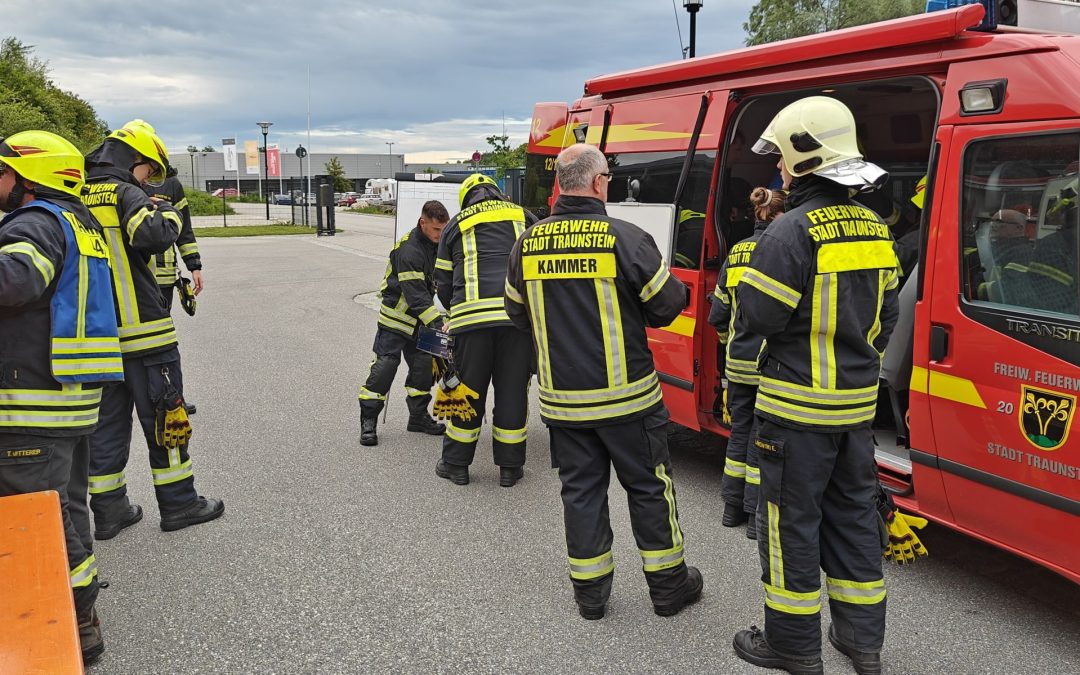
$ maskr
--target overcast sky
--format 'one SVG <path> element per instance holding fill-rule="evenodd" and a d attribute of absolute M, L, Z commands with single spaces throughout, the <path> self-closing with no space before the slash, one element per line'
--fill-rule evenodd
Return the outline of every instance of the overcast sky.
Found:
<path fill-rule="evenodd" d="M 135 0 L 4 0 L 0 36 L 14 36 L 35 48 L 35 55 L 49 62 L 55 83 L 86 98 L 113 129 L 138 116 L 154 124 L 170 149 L 181 150 L 190 144 L 220 146 L 222 137 L 261 141 L 257 120 L 273 121 L 269 142 L 291 149 L 306 141 L 308 72 L 310 66 L 311 149 L 317 152 L 387 152 L 387 140 L 410 161 L 427 162 L 461 159 L 486 148 L 485 137 L 502 129 L 503 115 L 513 144 L 525 142 L 534 102 L 574 100 L 588 77 L 680 59 L 676 16 L 688 43 L 688 17 L 681 0 L 658 0 L 382 0 L 259 0 L 199 0 L 146 3 Z M 742 26 L 755 0 L 706 0 L 698 18 L 698 55 L 739 48 L 744 37 Z"/>

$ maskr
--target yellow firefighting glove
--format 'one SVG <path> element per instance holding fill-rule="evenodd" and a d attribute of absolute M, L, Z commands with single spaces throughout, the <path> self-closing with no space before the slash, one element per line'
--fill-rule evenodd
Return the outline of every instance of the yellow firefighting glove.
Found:
<path fill-rule="evenodd" d="M 732 420 L 728 404 L 728 391 L 726 388 L 723 393 L 723 401 L 722 424 L 729 428 L 732 426 Z"/>
<path fill-rule="evenodd" d="M 923 529 L 929 522 L 925 519 L 920 517 L 903 514 L 897 510 L 893 512 L 891 520 L 886 523 L 888 533 L 889 543 L 884 553 L 884 558 L 895 562 L 901 565 L 914 563 L 918 558 L 927 556 L 928 552 L 919 539 L 913 529 Z"/>
<path fill-rule="evenodd" d="M 438 385 L 432 410 L 432 414 L 438 418 L 448 420 L 454 418 L 470 420 L 478 414 L 469 399 L 478 399 L 479 395 L 460 380 L 454 372 L 450 371 L 446 373 Z"/>
<path fill-rule="evenodd" d="M 157 444 L 168 448 L 180 447 L 188 442 L 192 434 L 192 427 L 182 398 L 178 396 L 165 398 L 157 404 L 155 431 Z"/>
<path fill-rule="evenodd" d="M 180 275 L 174 285 L 176 286 L 180 302 L 183 309 L 190 316 L 194 316 L 197 306 L 196 297 L 192 288 L 190 280 Z"/>

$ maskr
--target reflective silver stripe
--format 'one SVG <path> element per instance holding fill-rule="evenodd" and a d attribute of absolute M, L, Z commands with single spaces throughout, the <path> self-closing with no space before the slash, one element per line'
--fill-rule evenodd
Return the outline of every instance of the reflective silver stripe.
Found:
<path fill-rule="evenodd" d="M 408 397 L 417 397 L 430 395 L 430 390 L 422 390 L 406 386 L 405 387 Z"/>
<path fill-rule="evenodd" d="M 173 345 L 177 340 L 175 330 L 171 330 L 162 334 L 139 338 L 121 338 L 121 351 L 125 353 L 159 347 Z"/>
<path fill-rule="evenodd" d="M 756 287 L 773 296 L 793 308 L 797 306 L 801 298 L 801 294 L 760 272 L 749 267 L 743 274 L 742 281 Z"/>
<path fill-rule="evenodd" d="M 386 396 L 369 390 L 365 387 L 362 386 L 359 391 L 358 398 L 362 400 L 379 400 L 384 401 L 386 400 Z"/>
<path fill-rule="evenodd" d="M 504 429 L 493 426 L 493 439 L 496 441 L 509 444 L 520 443 L 526 441 L 527 437 L 527 427 L 511 430 Z"/>
<path fill-rule="evenodd" d="M 17 242 L 0 247 L 0 253 L 11 254 L 20 254 L 29 258 L 31 262 L 40 273 L 47 287 L 50 284 L 55 276 L 55 267 L 51 261 L 40 252 L 36 246 L 29 242 Z"/>
<path fill-rule="evenodd" d="M 165 485 L 185 479 L 193 475 L 192 461 L 190 459 L 178 466 L 161 469 L 152 469 L 153 481 L 154 485 Z"/>
<path fill-rule="evenodd" d="M 766 601 L 773 608 L 783 612 L 787 608 L 805 611 L 792 612 L 800 614 L 809 613 L 815 613 L 820 610 L 820 596 L 810 597 L 791 597 L 786 594 L 782 594 L 778 589 L 766 584 Z M 809 594 L 797 594 L 800 595 L 815 595 L 811 593 Z"/>
<path fill-rule="evenodd" d="M 569 558 L 569 565 L 572 576 L 581 575 L 588 577 L 603 576 L 601 574 L 614 567 L 612 552 L 608 552 L 593 559 L 596 562 L 592 562 L 585 564 L 580 564 L 581 559 Z"/>
<path fill-rule="evenodd" d="M 646 394 L 642 397 L 614 405 L 596 405 L 584 408 L 572 409 L 554 408 L 541 401 L 541 413 L 550 418 L 558 420 L 584 420 L 617 417 L 642 410 L 662 400 L 662 391 L 657 387 L 653 392 Z"/>
<path fill-rule="evenodd" d="M 37 426 L 42 424 L 57 425 L 72 425 L 97 423 L 98 417 L 98 408 L 91 411 L 82 411 L 68 415 L 52 414 L 34 415 L 27 411 L 16 413 L 0 411 L 0 426 L 14 426 L 18 425 Z"/>
<path fill-rule="evenodd" d="M 118 342 L 114 339 L 110 339 L 97 341 L 77 338 L 53 338 L 53 354 L 73 354 L 77 353 L 82 354 L 98 352 L 118 352 Z"/>
<path fill-rule="evenodd" d="M 826 576 L 827 589 L 829 597 L 835 600 L 850 602 L 857 604 L 875 604 L 885 599 L 886 591 L 883 579 L 870 582 L 857 582 L 833 579 Z"/>
<path fill-rule="evenodd" d="M 834 329 L 830 321 L 831 306 L 832 299 L 831 294 L 833 286 L 836 281 L 835 274 L 826 274 L 817 276 L 819 283 L 816 289 L 819 301 L 817 305 L 819 317 L 818 321 L 819 329 L 815 337 L 817 341 L 818 355 L 818 361 L 811 366 L 817 370 L 818 385 L 825 388 L 832 388 L 835 379 L 832 373 L 833 365 L 829 356 L 829 346 L 833 337 L 832 333 Z"/>
<path fill-rule="evenodd" d="M 662 262 L 660 267 L 650 280 L 643 286 L 639 294 L 640 299 L 644 302 L 646 302 L 656 295 L 667 281 L 670 276 L 670 272 L 665 264 Z"/>
<path fill-rule="evenodd" d="M 179 250 L 181 257 L 186 257 L 192 255 L 198 254 L 199 250 L 196 243 L 189 244 L 180 245 Z"/>
<path fill-rule="evenodd" d="M 743 478 L 746 474 L 747 465 L 745 463 L 736 461 L 730 458 L 725 458 L 724 473 L 734 478 Z"/>
<path fill-rule="evenodd" d="M 763 376 L 761 380 L 761 390 L 768 393 L 785 394 L 797 397 L 805 397 L 825 400 L 829 401 L 858 403 L 877 402 L 877 388 L 871 388 L 867 390 L 829 390 L 823 391 L 810 388 L 801 388 L 795 385 Z"/>
<path fill-rule="evenodd" d="M 832 414 L 822 414 L 830 412 L 825 410 L 813 412 L 771 398 L 760 391 L 755 404 L 757 409 L 769 413 L 797 419 L 801 418 L 825 423 L 856 422 L 866 421 L 868 415 L 872 418 L 875 411 L 875 405 L 856 409 L 836 411 Z"/>
<path fill-rule="evenodd" d="M 92 580 L 97 574 L 97 570 L 96 559 L 94 555 L 91 555 L 78 566 L 70 571 L 70 580 L 72 588 L 79 588 L 89 585 Z"/>
<path fill-rule="evenodd" d="M 546 385 L 550 387 L 553 381 L 549 356 L 549 348 L 545 318 L 545 311 L 543 291 L 543 282 L 539 280 L 529 280 L 527 284 L 527 290 L 530 300 L 528 305 L 536 349 L 538 364 L 538 381 L 542 393 Z"/>
<path fill-rule="evenodd" d="M 647 567 L 662 566 L 668 565 L 672 566 L 684 559 L 684 551 L 680 548 L 673 552 L 664 553 L 663 555 L 655 555 L 656 552 L 646 551 L 640 551 L 642 559 L 643 565 Z"/>
<path fill-rule="evenodd" d="M 504 293 L 507 298 L 519 304 L 523 304 L 524 302 L 523 298 L 519 291 L 510 283 L 509 279 L 507 279 L 504 285 Z"/>
<path fill-rule="evenodd" d="M 457 442 L 464 443 L 474 443 L 478 440 L 480 433 L 480 428 L 470 429 L 464 429 L 456 426 L 451 422 L 447 423 L 446 436 Z"/>
<path fill-rule="evenodd" d="M 129 241 L 133 238 L 135 232 L 145 219 L 151 216 L 153 212 L 150 207 L 144 207 L 134 214 L 126 223 L 125 228 Z M 163 217 L 170 214 L 163 211 Z"/>
<path fill-rule="evenodd" d="M 123 372 L 123 362 L 121 356 L 107 358 L 68 360 L 59 359 L 53 362 L 53 375 L 61 375 L 88 373 Z"/>
<path fill-rule="evenodd" d="M 71 392 L 63 392 L 51 393 L 34 390 L 0 390 L 0 403 L 11 404 L 46 404 L 55 403 L 65 405 L 73 405 L 81 403 L 100 403 L 101 397 L 101 389 L 95 389 L 87 391 L 76 390 Z"/>
<path fill-rule="evenodd" d="M 561 401 L 579 403 L 608 401 L 614 398 L 619 398 L 634 395 L 646 391 L 651 387 L 660 383 L 656 372 L 652 371 L 649 375 L 637 381 L 618 387 L 593 390 L 558 390 L 541 386 L 539 387 L 541 398 L 556 401 Z"/>
<path fill-rule="evenodd" d="M 760 485 L 760 472 L 759 468 L 750 465 L 746 465 L 745 479 L 748 484 L 756 485 Z"/>
<path fill-rule="evenodd" d="M 135 337 L 152 333 L 168 328 L 173 328 L 173 323 L 171 317 L 145 322 L 138 323 L 133 325 L 127 325 L 121 326 L 118 330 L 120 338 L 131 337 Z"/>
<path fill-rule="evenodd" d="M 112 256 L 111 260 L 114 277 L 114 292 L 117 296 L 122 326 L 119 330 L 124 331 L 123 326 L 134 324 L 138 321 L 138 316 L 136 302 L 132 295 L 134 291 L 134 284 L 130 274 L 129 264 L 119 229 L 110 227 L 103 230 L 108 238 Z"/>
<path fill-rule="evenodd" d="M 89 476 L 88 483 L 88 490 L 90 494 L 98 494 L 115 490 L 126 485 L 126 475 L 121 471 L 120 473 L 103 476 Z"/>
<path fill-rule="evenodd" d="M 435 268 L 446 271 L 452 271 L 453 269 L 452 261 L 440 258 L 436 260 L 435 264 Z"/>
<path fill-rule="evenodd" d="M 626 371 L 625 354 L 618 334 L 620 327 L 620 318 L 618 310 L 618 302 L 614 289 L 614 279 L 596 279 L 596 284 L 602 304 L 602 309 L 606 315 L 602 319 L 602 323 L 606 326 L 607 332 L 606 346 L 610 349 L 612 371 L 610 380 L 611 386 L 616 387 L 625 385 Z"/>

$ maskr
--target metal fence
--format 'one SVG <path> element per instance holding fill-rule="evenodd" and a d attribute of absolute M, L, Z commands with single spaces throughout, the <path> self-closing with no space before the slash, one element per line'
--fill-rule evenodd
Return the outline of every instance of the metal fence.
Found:
<path fill-rule="evenodd" d="M 219 179 L 207 179 L 204 184 L 205 190 L 193 189 L 186 185 L 194 227 L 230 227 L 280 225 L 298 225 L 316 227 L 317 218 L 315 194 L 323 180 L 312 179 L 308 190 L 309 180 L 303 177 L 281 178 L 271 178 L 265 183 L 246 178 L 239 180 L 234 176 L 223 176 Z"/>

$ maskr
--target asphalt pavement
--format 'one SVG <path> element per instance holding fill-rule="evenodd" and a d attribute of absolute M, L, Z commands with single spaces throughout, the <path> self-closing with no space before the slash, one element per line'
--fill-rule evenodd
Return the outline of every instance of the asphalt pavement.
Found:
<path fill-rule="evenodd" d="M 674 618 L 657 618 L 651 609 L 620 486 L 610 488 L 616 577 L 607 618 L 587 623 L 576 612 L 567 575 L 558 477 L 550 467 L 547 434 L 533 399 L 525 479 L 512 489 L 498 488 L 488 425 L 481 437 L 470 485 L 461 488 L 434 476 L 440 439 L 407 432 L 402 367 L 375 447 L 360 446 L 357 389 L 370 361 L 377 314 L 371 309 L 392 240 L 392 219 L 371 217 L 333 238 L 306 236 L 211 239 L 200 242 L 207 286 L 193 320 L 176 309 L 188 398 L 198 404 L 191 450 L 199 492 L 227 502 L 222 519 L 174 533 L 161 533 L 145 452 L 137 431 L 128 471 L 130 495 L 147 511 L 144 521 L 95 547 L 102 579 L 109 582 L 98 603 L 108 650 L 91 673 L 346 673 L 373 672 L 504 673 L 763 673 L 738 660 L 730 647 L 734 631 L 762 621 L 759 555 L 742 530 L 720 527 L 720 464 L 706 442 L 673 446 L 674 476 L 689 562 L 703 570 L 704 598 Z M 1037 566 L 940 527 L 924 530 L 930 558 L 910 568 L 887 567 L 888 629 L 883 657 L 886 673 L 1080 673 L 1080 588 Z M 829 673 L 853 673 L 849 663 L 826 644 L 823 657 Z"/>

